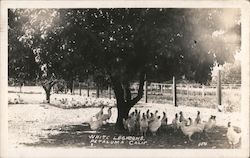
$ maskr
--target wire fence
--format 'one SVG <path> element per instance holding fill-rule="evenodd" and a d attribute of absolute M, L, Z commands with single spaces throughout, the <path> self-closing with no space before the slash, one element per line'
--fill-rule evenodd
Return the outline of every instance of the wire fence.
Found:
<path fill-rule="evenodd" d="M 184 84 L 180 83 L 175 85 L 176 87 L 176 93 L 173 93 L 174 84 L 154 83 L 147 83 L 147 92 L 141 100 L 141 102 L 154 103 L 168 104 L 173 105 L 174 97 L 176 100 L 176 104 L 179 105 L 200 107 L 213 108 L 217 108 L 218 104 L 217 91 L 217 85 L 211 85 L 207 86 L 198 84 Z M 94 84 L 90 85 L 86 83 L 80 82 L 73 82 L 72 92 L 67 88 L 66 84 L 57 85 L 52 88 L 52 93 L 63 94 L 75 95 L 79 95 L 87 97 L 114 98 L 115 98 L 114 92 L 110 86 L 102 87 L 97 88 Z M 221 87 L 222 96 L 221 97 L 222 103 L 228 111 L 240 111 L 240 100 L 241 96 L 240 94 L 241 84 L 222 84 Z M 45 93 L 42 87 L 38 86 L 27 86 L 25 85 L 21 87 L 9 86 L 9 92 L 22 93 L 35 93 L 39 94 Z M 130 86 L 132 97 L 136 96 L 139 87 L 139 83 L 134 83 Z M 146 91 L 146 86 L 144 86 L 144 92 Z"/>

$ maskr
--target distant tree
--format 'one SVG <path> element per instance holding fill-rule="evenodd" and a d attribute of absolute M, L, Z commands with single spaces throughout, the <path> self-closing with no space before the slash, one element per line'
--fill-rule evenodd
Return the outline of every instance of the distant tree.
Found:
<path fill-rule="evenodd" d="M 223 84 L 241 84 L 241 64 L 240 62 L 236 60 L 234 63 L 226 63 L 222 65 L 221 76 L 222 85 Z M 214 76 L 212 80 L 212 83 L 216 84 L 217 82 L 217 76 L 215 73 Z"/>
<path fill-rule="evenodd" d="M 41 84 L 44 89 L 46 93 L 46 100 L 50 103 L 50 91 L 52 87 L 56 82 L 56 77 L 58 74 L 55 67 L 57 66 L 57 53 L 59 39 L 56 33 L 60 31 L 55 25 L 51 26 L 53 20 L 56 15 L 55 10 L 37 9 L 9 9 L 9 17 L 10 19 L 12 14 L 16 16 L 13 21 L 9 19 L 9 37 L 11 37 L 12 27 L 14 31 L 17 30 L 14 34 L 15 38 L 9 38 L 9 59 L 15 61 L 18 59 L 27 58 L 29 59 L 30 63 L 22 62 L 23 60 L 19 62 L 30 69 L 24 69 L 25 74 L 28 74 L 28 76 L 32 76 L 35 80 Z M 16 47 L 17 51 L 13 51 L 12 47 Z M 22 50 L 23 54 L 19 54 L 19 50 Z M 21 74 L 20 70 L 17 74 L 20 75 Z M 11 66 L 11 64 L 8 65 Z"/>
<path fill-rule="evenodd" d="M 223 72 L 224 72 L 226 73 L 222 73 L 222 83 L 229 84 L 241 84 L 241 67 L 240 62 L 236 62 L 234 63 L 230 63 L 224 64 L 224 68 Z"/>
<path fill-rule="evenodd" d="M 25 82 L 30 82 L 35 80 L 36 76 L 36 72 L 38 68 L 38 67 L 35 61 L 35 56 L 33 53 L 32 49 L 31 49 L 23 44 L 20 39 L 21 35 L 25 33 L 23 32 L 22 27 L 22 22 L 26 20 L 24 19 L 20 19 L 20 16 L 14 11 L 8 10 L 8 62 L 8 71 L 9 79 L 14 79 L 14 82 L 20 84 L 20 88 Z"/>

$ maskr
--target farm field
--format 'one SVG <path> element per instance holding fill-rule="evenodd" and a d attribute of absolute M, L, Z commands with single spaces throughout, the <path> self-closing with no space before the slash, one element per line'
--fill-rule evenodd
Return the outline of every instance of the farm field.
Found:
<path fill-rule="evenodd" d="M 176 107 L 168 104 L 146 103 L 140 102 L 133 108 L 141 109 L 142 111 L 150 109 L 150 111 L 159 110 L 159 114 L 162 114 L 162 111 L 166 111 L 170 124 L 174 116 L 174 114 L 182 110 L 186 118 L 191 117 L 194 119 L 198 109 L 201 113 L 201 119 L 207 121 L 210 115 L 216 115 L 217 126 L 213 131 L 209 133 L 209 139 L 205 137 L 196 135 L 193 136 L 193 142 L 189 142 L 187 138 L 180 132 L 174 132 L 168 125 L 167 129 L 163 129 L 158 132 L 156 136 L 147 135 L 147 137 L 142 137 L 136 136 L 140 141 L 132 141 L 127 140 L 123 143 L 115 144 L 110 144 L 100 140 L 99 142 L 93 141 L 91 137 L 96 137 L 105 135 L 109 137 L 109 141 L 120 139 L 119 136 L 126 136 L 130 138 L 128 133 L 117 131 L 114 132 L 114 123 L 117 117 L 116 108 L 112 108 L 112 115 L 108 124 L 105 125 L 97 131 L 91 131 L 88 125 L 85 123 L 88 118 L 96 113 L 100 110 L 100 107 L 89 107 L 74 109 L 65 109 L 42 103 L 41 102 L 44 95 L 40 94 L 24 94 L 24 101 L 33 98 L 33 103 L 15 104 L 10 104 L 8 113 L 9 143 L 9 148 L 30 147 L 69 147 L 100 148 L 211 148 L 225 148 L 229 147 L 226 136 L 226 126 L 228 121 L 231 121 L 235 126 L 240 124 L 240 112 L 226 113 L 218 112 L 214 109 L 195 107 L 182 106 Z M 52 95 L 52 98 L 56 96 L 60 95 Z"/>

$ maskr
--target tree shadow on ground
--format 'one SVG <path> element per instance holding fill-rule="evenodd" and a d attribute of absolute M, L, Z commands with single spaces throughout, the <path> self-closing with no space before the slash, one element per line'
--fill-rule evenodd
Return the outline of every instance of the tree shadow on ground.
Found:
<path fill-rule="evenodd" d="M 219 126 L 215 127 L 212 132 L 208 133 L 209 139 L 203 135 L 195 134 L 192 137 L 193 141 L 191 142 L 179 131 L 175 131 L 169 127 L 163 128 L 158 131 L 157 136 L 152 136 L 149 132 L 146 137 L 142 137 L 138 135 L 133 138 L 137 140 L 125 140 L 123 143 L 114 141 L 118 138 L 122 139 L 122 136 L 132 138 L 126 131 L 121 131 L 116 129 L 114 124 L 107 124 L 103 126 L 97 131 L 92 131 L 87 123 L 82 124 L 74 125 L 68 125 L 56 126 L 52 128 L 46 129 L 42 129 L 48 132 L 48 135 L 44 137 L 39 136 L 39 141 L 32 143 L 23 143 L 28 146 L 45 147 L 73 147 L 96 148 L 139 148 L 143 149 L 150 148 L 155 149 L 159 148 L 172 149 L 222 149 L 229 148 L 226 135 L 227 130 L 225 127 Z M 92 142 L 94 134 L 96 136 L 105 136 L 109 139 L 94 139 L 98 141 Z M 235 147 L 240 149 L 240 144 Z M 142 138 L 142 140 L 138 139 Z"/>

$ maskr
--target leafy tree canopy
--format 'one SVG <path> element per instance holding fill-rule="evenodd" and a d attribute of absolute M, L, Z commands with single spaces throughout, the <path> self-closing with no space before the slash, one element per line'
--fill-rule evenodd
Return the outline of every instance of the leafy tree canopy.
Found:
<path fill-rule="evenodd" d="M 98 84 L 111 83 L 116 97 L 118 112 L 117 124 L 122 128 L 122 119 L 127 117 L 130 108 L 134 105 L 142 98 L 145 76 L 147 81 L 161 82 L 170 80 L 174 76 L 178 79 L 183 79 L 190 80 L 201 83 L 206 83 L 211 80 L 211 71 L 214 63 L 224 64 L 226 62 L 233 62 L 235 53 L 239 52 L 241 43 L 240 38 L 241 26 L 239 9 L 226 9 L 212 8 L 208 9 L 156 8 L 94 8 L 90 9 L 25 9 L 9 10 L 10 43 L 9 51 L 14 54 L 19 51 L 13 51 L 16 43 L 22 45 L 17 47 L 21 47 L 24 53 L 31 52 L 29 56 L 30 61 L 35 61 L 38 68 L 34 70 L 38 80 L 45 80 L 44 85 L 48 101 L 51 87 L 54 83 L 53 78 L 69 81 L 77 79 L 82 81 L 91 77 Z M 132 97 L 130 89 L 130 82 L 139 81 L 139 87 L 137 96 Z M 11 33 L 11 28 L 19 31 Z M 13 65 L 8 68 L 12 69 L 17 66 Z M 31 50 L 26 52 L 24 48 Z M 30 66 L 34 62 L 29 62 Z M 16 71 L 10 71 L 11 74 Z M 18 58 L 23 56 L 15 56 Z M 22 66 L 21 62 L 18 63 Z"/>
<path fill-rule="evenodd" d="M 96 73 L 95 71 L 112 75 L 118 75 L 129 80 L 134 79 L 138 71 L 146 68 L 149 80 L 154 80 L 165 81 L 170 79 L 173 75 L 182 77 L 184 74 L 187 79 L 195 80 L 198 82 L 205 82 L 210 79 L 211 71 L 214 61 L 222 63 L 233 59 L 234 52 L 240 48 L 240 31 L 239 10 L 233 9 L 138 9 L 112 8 L 110 9 L 21 9 L 9 11 L 10 15 L 13 11 L 18 15 L 17 20 L 13 22 L 9 21 L 10 28 L 14 28 L 21 31 L 15 34 L 14 38 L 25 43 L 33 50 L 36 61 L 40 66 L 46 64 L 47 69 L 61 77 L 67 78 L 70 76 L 81 76 L 87 73 Z"/>

